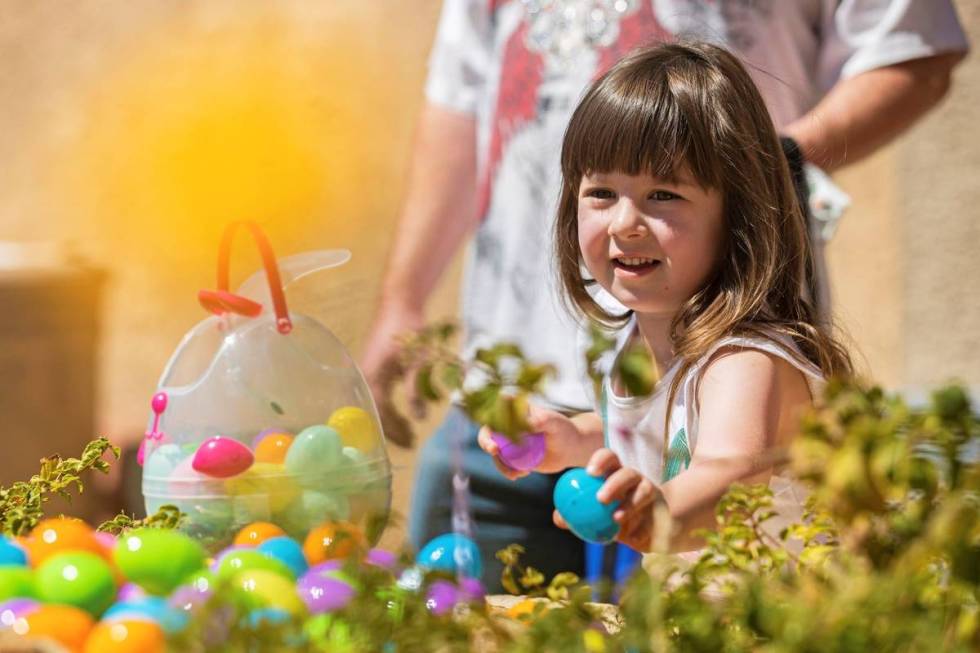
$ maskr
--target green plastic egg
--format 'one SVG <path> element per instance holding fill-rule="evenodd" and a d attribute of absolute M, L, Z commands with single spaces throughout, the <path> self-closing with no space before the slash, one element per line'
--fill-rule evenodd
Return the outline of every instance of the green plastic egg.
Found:
<path fill-rule="evenodd" d="M 295 576 L 290 568 L 280 560 L 273 558 L 253 549 L 231 549 L 219 559 L 215 576 L 220 580 L 231 578 L 242 572 L 251 571 L 263 571 L 278 575 L 291 582 L 295 582 Z"/>
<path fill-rule="evenodd" d="M 4 566 L 0 568 L 0 602 L 13 598 L 32 598 L 36 597 L 34 581 L 34 571 L 28 567 L 16 566 Z"/>
<path fill-rule="evenodd" d="M 93 553 L 85 552 L 70 552 L 56 554 L 44 562 L 37 570 L 35 581 L 38 596 L 43 602 L 70 605 L 87 611 L 97 617 L 113 603 L 117 590 L 112 569 L 106 561 Z"/>
<path fill-rule="evenodd" d="M 324 482 L 322 477 L 338 467 L 344 460 L 342 452 L 343 447 L 340 436 L 333 428 L 323 425 L 315 425 L 305 429 L 296 436 L 285 457 L 285 467 L 288 472 L 305 478 L 300 479 L 301 484 L 308 485 Z"/>
<path fill-rule="evenodd" d="M 261 569 L 251 569 L 235 574 L 231 581 L 235 591 L 249 608 L 276 608 L 284 610 L 294 615 L 305 613 L 305 607 L 297 592 L 294 582 L 272 571 Z"/>
<path fill-rule="evenodd" d="M 205 565 L 205 551 L 198 543 L 183 533 L 171 530 L 146 528 L 132 530 L 121 537 L 114 550 L 114 560 L 127 579 L 139 585 L 152 594 L 165 595 L 173 591 L 187 576 Z"/>

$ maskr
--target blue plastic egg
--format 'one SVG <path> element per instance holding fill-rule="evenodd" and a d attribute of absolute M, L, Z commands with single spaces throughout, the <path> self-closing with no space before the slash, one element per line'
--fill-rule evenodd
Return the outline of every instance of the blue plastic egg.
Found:
<path fill-rule="evenodd" d="M 189 618 L 188 613 L 178 608 L 171 606 L 164 598 L 153 596 L 146 596 L 141 598 L 119 602 L 110 607 L 102 616 L 102 621 L 106 622 L 123 620 L 152 621 L 158 624 L 167 634 L 174 634 L 183 630 L 187 625 Z"/>
<path fill-rule="evenodd" d="M 483 569 L 482 558 L 478 545 L 472 540 L 464 535 L 452 533 L 446 533 L 435 538 L 428 542 L 417 555 L 416 563 L 420 566 L 436 570 L 443 570 L 454 574 L 460 572 L 466 577 L 481 578 Z"/>
<path fill-rule="evenodd" d="M 27 566 L 27 557 L 24 549 L 8 537 L 0 535 L 0 566 Z"/>
<path fill-rule="evenodd" d="M 256 548 L 259 552 L 283 562 L 292 570 L 297 578 L 301 577 L 309 567 L 301 545 L 294 539 L 284 536 L 267 539 Z"/>
<path fill-rule="evenodd" d="M 584 468 L 573 468 L 564 473 L 555 485 L 553 496 L 555 506 L 561 516 L 568 524 L 573 533 L 582 539 L 590 542 L 605 543 L 612 541 L 618 533 L 620 527 L 613 519 L 613 514 L 619 506 L 618 500 L 607 504 L 600 503 L 595 496 L 604 483 L 606 479 L 588 474 Z"/>

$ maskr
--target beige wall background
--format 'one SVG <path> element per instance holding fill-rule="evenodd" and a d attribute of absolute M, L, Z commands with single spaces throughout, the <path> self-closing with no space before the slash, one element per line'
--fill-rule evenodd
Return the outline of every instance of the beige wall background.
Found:
<path fill-rule="evenodd" d="M 215 255 L 221 228 L 228 219 L 250 217 L 264 226 L 280 255 L 323 247 L 347 247 L 355 254 L 351 264 L 302 283 L 291 296 L 292 305 L 324 322 L 357 354 L 374 312 L 385 257 L 390 249 L 425 72 L 425 59 L 438 15 L 439 0 L 360 0 L 245 2 L 230 0 L 184 3 L 161 0 L 122 1 L 0 0 L 0 240 L 61 243 L 81 259 L 108 270 L 109 280 L 100 311 L 103 330 L 98 352 L 96 430 L 119 442 L 140 436 L 157 378 L 183 333 L 204 316 L 195 299 L 197 289 L 214 286 Z M 837 177 L 854 201 L 829 249 L 839 320 L 856 344 L 873 376 L 889 386 L 920 393 L 928 386 L 955 377 L 979 388 L 980 270 L 972 251 L 980 239 L 979 130 L 974 125 L 980 92 L 980 63 L 973 56 L 959 68 L 950 97 L 908 137 Z M 405 511 L 414 453 L 391 447 L 396 469 L 396 508 Z M 432 316 L 453 315 L 459 274 L 458 260 L 432 302 Z M 964 0 L 956 4 L 975 44 L 980 40 L 980 6 Z M 258 266 L 258 260 L 242 238 L 232 270 L 237 279 Z M 402 534 L 396 527 L 387 537 L 395 542 Z"/>

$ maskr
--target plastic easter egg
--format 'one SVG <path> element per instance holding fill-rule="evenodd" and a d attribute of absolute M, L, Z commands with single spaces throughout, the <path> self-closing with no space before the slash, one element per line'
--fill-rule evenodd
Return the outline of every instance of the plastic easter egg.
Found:
<path fill-rule="evenodd" d="M 356 549 L 364 546 L 364 538 L 359 529 L 352 524 L 345 522 L 329 522 L 312 529 L 307 536 L 303 546 L 303 550 L 310 565 L 314 565 L 329 559 L 344 558 L 348 556 Z"/>
<path fill-rule="evenodd" d="M 375 419 L 366 411 L 362 408 L 353 406 L 345 406 L 333 411 L 326 424 L 338 432 L 344 445 L 366 452 L 370 451 L 377 447 L 381 439 Z"/>
<path fill-rule="evenodd" d="M 459 600 L 459 594 L 455 585 L 451 582 L 446 580 L 439 579 L 432 582 L 428 589 L 426 597 L 426 607 L 435 615 L 440 616 L 451 612 Z"/>
<path fill-rule="evenodd" d="M 256 451 L 260 443 L 266 438 L 273 435 L 286 435 L 292 438 L 293 434 L 283 429 L 277 428 L 267 428 L 258 433 L 252 440 L 251 444 L 253 451 Z"/>
<path fill-rule="evenodd" d="M 219 478 L 228 478 L 241 473 L 248 469 L 254 463 L 254 455 L 248 447 L 235 439 L 221 436 L 213 436 L 202 443 L 194 455 L 192 465 L 195 470 L 208 476 Z"/>
<path fill-rule="evenodd" d="M 482 558 L 479 548 L 473 540 L 460 534 L 452 533 L 447 533 L 434 538 L 423 547 L 416 557 L 416 563 L 420 566 L 430 569 L 446 571 L 455 574 L 460 573 L 465 576 L 477 578 L 481 577 L 483 569 Z"/>
<path fill-rule="evenodd" d="M 16 598 L 32 598 L 36 597 L 35 585 L 35 575 L 34 571 L 26 567 L 16 566 L 8 566 L 4 567 L 0 567 L 0 601 L 4 601 Z"/>
<path fill-rule="evenodd" d="M 8 628 L 13 626 L 16 620 L 22 619 L 32 612 L 38 609 L 41 605 L 38 601 L 28 598 L 15 598 L 0 602 L 0 628 Z"/>
<path fill-rule="evenodd" d="M 119 589 L 116 596 L 117 602 L 131 601 L 137 599 L 147 596 L 146 591 L 138 585 L 130 582 L 122 585 Z"/>
<path fill-rule="evenodd" d="M 174 607 L 166 600 L 160 597 L 148 596 L 142 598 L 114 603 L 102 616 L 101 621 L 106 622 L 116 621 L 147 620 L 152 621 L 160 625 L 165 633 L 172 634 L 178 633 L 186 627 L 189 618 L 186 612 Z"/>
<path fill-rule="evenodd" d="M 299 579 L 297 586 L 297 592 L 311 614 L 315 615 L 333 612 L 346 607 L 355 596 L 357 590 L 336 570 L 327 570 L 320 568 L 313 568 Z"/>
<path fill-rule="evenodd" d="M 246 606 L 254 608 L 278 608 L 293 614 L 302 614 L 304 610 L 304 604 L 300 599 L 293 581 L 275 572 L 264 569 L 254 568 L 236 574 L 230 579 L 236 593 L 244 600 Z"/>
<path fill-rule="evenodd" d="M 27 566 L 27 554 L 23 547 L 10 538 L 0 535 L 0 567 L 5 566 Z"/>
<path fill-rule="evenodd" d="M 483 600 L 486 595 L 486 590 L 481 581 L 475 578 L 464 577 L 458 581 L 458 587 L 461 599 L 470 602 L 478 602 Z"/>
<path fill-rule="evenodd" d="M 290 475 L 286 471 L 284 465 L 278 463 L 256 462 L 246 471 L 225 481 L 225 488 L 236 507 L 255 515 L 267 518 L 274 513 L 284 510 L 300 494 L 301 489 Z"/>
<path fill-rule="evenodd" d="M 559 479 L 554 488 L 553 495 L 555 507 L 574 533 L 580 538 L 589 542 L 604 543 L 612 541 L 618 533 L 620 527 L 613 519 L 613 515 L 619 504 L 618 500 L 607 504 L 600 503 L 596 498 L 596 494 L 605 482 L 603 478 L 589 475 L 584 468 L 573 468 L 564 473 Z"/>
<path fill-rule="evenodd" d="M 233 546 L 248 547 L 256 547 L 269 539 L 284 536 L 285 532 L 280 527 L 275 524 L 267 522 L 255 522 L 245 527 L 238 532 L 233 542 Z"/>
<path fill-rule="evenodd" d="M 246 622 L 249 627 L 256 629 L 265 625 L 275 625 L 288 622 L 291 616 L 289 612 L 278 608 L 259 608 L 251 611 L 247 614 Z"/>
<path fill-rule="evenodd" d="M 31 566 L 37 568 L 53 555 L 64 552 L 88 551 L 97 554 L 102 555 L 105 551 L 96 538 L 94 530 L 81 520 L 68 518 L 54 518 L 43 520 L 36 525 L 27 540 L 27 553 Z"/>
<path fill-rule="evenodd" d="M 382 549 L 374 548 L 367 552 L 364 559 L 365 563 L 394 572 L 398 565 L 398 557 L 392 552 Z"/>
<path fill-rule="evenodd" d="M 124 620 L 120 621 L 98 623 L 92 630 L 85 644 L 84 653 L 165 653 L 165 634 L 160 625 L 151 621 L 141 620 Z"/>
<path fill-rule="evenodd" d="M 86 611 L 69 605 L 41 605 L 38 609 L 32 612 L 25 617 L 27 628 L 25 635 L 29 637 L 48 638 L 57 642 L 70 651 L 81 651 L 89 635 L 95 624 L 93 617 Z"/>
<path fill-rule="evenodd" d="M 47 559 L 38 569 L 36 575 L 36 585 L 39 598 L 44 602 L 68 605 L 83 609 L 95 616 L 100 615 L 114 600 L 117 590 L 112 570 L 108 563 L 102 558 L 89 552 L 61 553 Z"/>
<path fill-rule="evenodd" d="M 286 455 L 293 441 L 293 436 L 285 433 L 274 433 L 268 435 L 259 441 L 255 448 L 255 462 L 275 463 L 280 464 L 284 463 Z"/>
<path fill-rule="evenodd" d="M 169 476 L 181 461 L 185 458 L 186 454 L 181 447 L 173 443 L 166 443 L 151 450 L 144 464 L 143 470 L 144 475 L 163 478 Z"/>
<path fill-rule="evenodd" d="M 105 552 L 110 556 L 118 540 L 116 536 L 110 533 L 96 531 L 94 535 L 96 539 L 101 546 L 104 552 Z"/>
<path fill-rule="evenodd" d="M 309 567 L 301 545 L 295 540 L 286 536 L 269 538 L 256 547 L 258 551 L 282 562 L 292 570 L 294 577 L 300 577 L 307 571 Z"/>
<path fill-rule="evenodd" d="M 152 594 L 167 595 L 184 580 L 188 575 L 204 566 L 205 551 L 198 543 L 185 534 L 171 530 L 147 528 L 139 528 L 128 532 L 119 541 L 114 551 L 114 560 L 127 579 L 139 585 Z"/>
<path fill-rule="evenodd" d="M 222 556 L 217 564 L 216 575 L 219 580 L 230 578 L 241 572 L 250 571 L 261 571 L 276 574 L 288 580 L 295 580 L 295 576 L 291 568 L 281 561 L 266 555 L 258 551 L 249 549 L 232 550 Z"/>
<path fill-rule="evenodd" d="M 499 458 L 504 464 L 513 469 L 521 471 L 530 471 L 538 467 L 544 458 L 546 448 L 544 435 L 540 433 L 523 434 L 515 441 L 502 434 L 494 433 L 490 436 L 499 448 Z"/>
<path fill-rule="evenodd" d="M 321 491 L 308 489 L 301 492 L 277 517 L 290 533 L 296 535 L 305 535 L 312 526 L 328 521 L 342 521 L 348 519 L 351 513 L 350 504 L 345 495 L 336 491 Z"/>
<path fill-rule="evenodd" d="M 206 587 L 203 591 L 200 587 L 192 585 L 182 585 L 175 590 L 168 599 L 169 605 L 175 609 L 180 610 L 188 614 L 196 611 L 202 607 L 210 598 L 214 591 Z"/>
<path fill-rule="evenodd" d="M 300 483 L 308 487 L 316 487 L 323 482 L 322 477 L 339 466 L 342 461 L 342 445 L 339 434 L 333 429 L 325 425 L 315 425 L 302 430 L 294 439 L 286 454 L 285 465 L 288 472 L 305 477 L 300 479 Z"/>

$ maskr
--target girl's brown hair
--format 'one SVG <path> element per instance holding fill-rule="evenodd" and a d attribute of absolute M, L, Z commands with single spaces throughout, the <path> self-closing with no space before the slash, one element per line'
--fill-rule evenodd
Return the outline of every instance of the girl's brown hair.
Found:
<path fill-rule="evenodd" d="M 605 326 L 623 326 L 630 314 L 613 315 L 602 309 L 588 292 L 595 280 L 583 279 L 579 248 L 577 214 L 579 185 L 585 174 L 616 171 L 634 175 L 644 173 L 671 180 L 685 167 L 704 188 L 716 189 L 722 194 L 726 241 L 712 276 L 678 313 L 672 325 L 673 353 L 682 360 L 668 399 L 669 407 L 681 378 L 719 339 L 736 333 L 768 337 L 776 332 L 794 340 L 803 355 L 827 376 L 850 376 L 853 368 L 846 350 L 833 339 L 804 290 L 813 273 L 813 262 L 803 214 L 780 142 L 763 100 L 743 65 L 725 49 L 705 43 L 667 43 L 637 51 L 614 66 L 592 85 L 576 109 L 566 130 L 561 157 L 563 179 L 556 224 L 555 247 L 564 294 L 572 307 Z"/>

